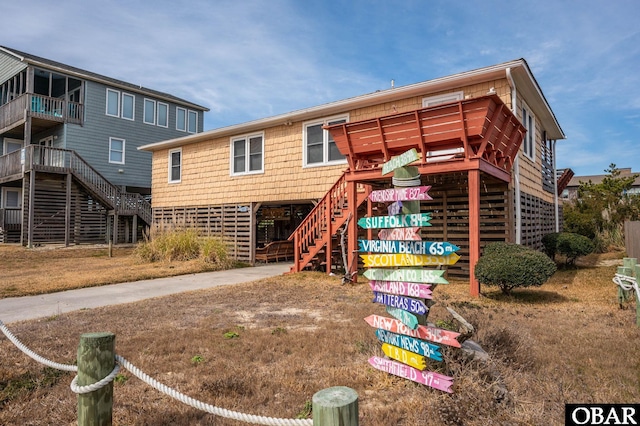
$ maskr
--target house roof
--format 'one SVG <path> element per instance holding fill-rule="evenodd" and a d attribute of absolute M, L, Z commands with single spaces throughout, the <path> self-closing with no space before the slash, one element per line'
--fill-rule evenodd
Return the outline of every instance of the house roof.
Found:
<path fill-rule="evenodd" d="M 71 66 L 58 62 L 20 51 L 4 46 L 0 46 L 0 51 L 4 52 L 14 57 L 24 63 L 64 73 L 68 75 L 109 85 L 115 87 L 151 96 L 185 106 L 193 109 L 197 109 L 203 111 L 209 111 L 209 109 L 173 95 L 147 88 L 137 85 Z"/>
<path fill-rule="evenodd" d="M 572 178 L 566 188 L 575 188 L 579 187 L 581 182 L 588 183 L 586 182 L 591 182 L 594 184 L 598 184 L 602 183 L 604 178 L 611 176 L 608 174 L 603 174 L 599 175 L 595 175 L 575 176 Z M 632 168 L 620 168 L 620 177 L 630 177 L 640 173 L 636 172 L 632 172 Z M 640 186 L 640 176 L 635 179 L 633 186 L 635 187 Z"/>
<path fill-rule="evenodd" d="M 414 96 L 457 88 L 468 85 L 504 78 L 509 72 L 518 91 L 527 101 L 528 106 L 533 109 L 537 117 L 543 124 L 549 139 L 564 139 L 565 135 L 560 127 L 554 114 L 524 59 L 519 59 L 513 61 L 400 87 L 392 88 L 287 113 L 238 124 L 215 129 L 196 134 L 146 145 L 137 149 L 152 151 L 177 147 L 221 137 L 237 135 L 291 122 L 303 121 L 344 112 L 352 109 L 366 107 L 386 102 L 391 102 Z"/>

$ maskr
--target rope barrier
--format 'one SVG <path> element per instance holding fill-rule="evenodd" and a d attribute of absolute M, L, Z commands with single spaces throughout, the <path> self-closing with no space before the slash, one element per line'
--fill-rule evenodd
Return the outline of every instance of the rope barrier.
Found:
<path fill-rule="evenodd" d="M 619 286 L 625 291 L 634 290 L 639 304 L 640 302 L 640 289 L 637 282 L 636 278 L 616 273 L 612 281 Z M 625 281 L 630 284 L 624 284 Z"/>
<path fill-rule="evenodd" d="M 122 367 L 128 370 L 139 379 L 163 393 L 189 406 L 211 414 L 244 422 L 270 426 L 313 426 L 313 419 L 283 419 L 246 414 L 221 408 L 199 401 L 165 385 L 152 378 L 121 356 L 115 355 L 117 364 L 109 375 L 97 382 L 89 385 L 77 386 L 77 375 L 72 381 L 70 387 L 73 392 L 80 394 L 89 393 L 104 387 L 114 379 Z M 24 353 L 41 364 L 60 370 L 77 372 L 77 366 L 57 363 L 49 360 L 37 354 L 28 348 L 14 336 L 0 319 L 0 329 L 9 340 Z"/>

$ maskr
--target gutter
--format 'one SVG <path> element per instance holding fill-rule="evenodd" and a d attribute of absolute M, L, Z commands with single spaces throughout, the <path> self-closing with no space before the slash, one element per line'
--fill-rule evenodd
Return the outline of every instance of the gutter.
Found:
<path fill-rule="evenodd" d="M 515 243 L 520 244 L 521 242 L 521 219 L 522 214 L 520 181 L 519 164 L 519 150 L 515 157 L 513 168 L 514 170 L 515 208 L 516 219 L 515 224 Z M 511 109 L 513 114 L 517 117 L 517 89 L 511 73 L 511 67 L 506 67 L 506 76 L 511 88 Z"/>

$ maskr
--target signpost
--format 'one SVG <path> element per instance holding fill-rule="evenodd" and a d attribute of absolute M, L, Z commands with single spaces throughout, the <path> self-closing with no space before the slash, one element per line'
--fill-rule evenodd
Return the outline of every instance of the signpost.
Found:
<path fill-rule="evenodd" d="M 364 272 L 365 277 L 371 280 L 394 281 L 405 281 L 419 283 L 448 284 L 448 281 L 442 277 L 444 270 L 418 269 L 413 268 L 409 269 L 385 269 L 371 268 Z"/>
<path fill-rule="evenodd" d="M 420 158 L 417 149 L 413 148 L 400 155 L 392 157 L 389 161 L 383 164 L 382 169 L 382 175 L 385 175 L 393 171 L 398 168 L 406 166 L 416 161 Z"/>
<path fill-rule="evenodd" d="M 450 388 L 453 383 L 453 378 L 451 377 L 432 372 L 419 370 L 398 362 L 374 356 L 369 359 L 370 365 L 377 369 L 400 377 L 405 378 L 424 385 L 449 393 L 454 393 Z"/>
<path fill-rule="evenodd" d="M 388 215 L 399 215 L 402 211 L 402 201 L 397 201 L 387 206 Z"/>
<path fill-rule="evenodd" d="M 401 215 L 385 216 L 363 217 L 358 220 L 358 225 L 362 228 L 366 229 L 377 228 L 402 228 L 411 227 L 432 226 L 429 222 L 431 218 L 431 215 L 427 213 L 421 214 L 413 214 Z"/>
<path fill-rule="evenodd" d="M 379 340 L 385 343 L 402 348 L 402 349 L 422 355 L 438 361 L 442 361 L 442 356 L 440 352 L 440 347 L 436 345 L 411 337 L 386 331 L 382 329 L 376 330 L 376 335 Z"/>
<path fill-rule="evenodd" d="M 369 195 L 369 199 L 373 202 L 385 202 L 408 201 L 413 201 L 432 200 L 432 197 L 428 195 L 428 191 L 432 186 L 420 186 L 417 187 L 392 188 L 372 191 Z"/>
<path fill-rule="evenodd" d="M 389 306 L 386 307 L 386 312 L 392 316 L 400 321 L 408 327 L 413 330 L 415 330 L 419 324 L 417 316 L 409 312 L 399 308 L 396 308 Z"/>
<path fill-rule="evenodd" d="M 422 241 L 419 233 L 420 227 L 409 227 L 407 228 L 383 229 L 378 232 L 378 236 L 380 240 L 405 240 Z"/>
<path fill-rule="evenodd" d="M 364 319 L 370 326 L 420 339 L 428 340 L 435 343 L 460 348 L 461 346 L 457 339 L 459 333 L 430 326 L 422 325 L 418 325 L 414 331 L 397 319 L 388 318 L 377 315 L 370 315 Z"/>
<path fill-rule="evenodd" d="M 420 315 L 424 315 L 429 310 L 422 301 L 403 296 L 396 295 L 377 292 L 374 291 L 374 297 L 373 302 L 396 308 L 402 309 L 409 312 Z"/>
<path fill-rule="evenodd" d="M 383 253 L 383 254 L 360 255 L 364 262 L 364 267 L 381 267 L 404 266 L 429 266 L 452 265 L 456 263 L 461 257 L 455 253 L 446 256 L 430 255 L 398 254 Z"/>
<path fill-rule="evenodd" d="M 426 359 L 424 356 L 416 354 L 395 346 L 384 343 L 382 345 L 382 350 L 388 357 L 396 360 L 415 368 L 419 370 L 424 370 L 426 367 Z"/>
<path fill-rule="evenodd" d="M 388 293 L 404 295 L 424 299 L 431 299 L 432 295 L 431 286 L 427 284 L 423 284 L 399 281 L 383 281 L 373 280 L 368 283 L 373 291 Z"/>
<path fill-rule="evenodd" d="M 389 253 L 411 254 L 422 255 L 448 255 L 454 253 L 459 250 L 459 247 L 448 242 L 416 241 L 386 240 L 358 240 L 360 252 Z M 410 228 L 398 228 L 401 229 L 412 229 Z"/>

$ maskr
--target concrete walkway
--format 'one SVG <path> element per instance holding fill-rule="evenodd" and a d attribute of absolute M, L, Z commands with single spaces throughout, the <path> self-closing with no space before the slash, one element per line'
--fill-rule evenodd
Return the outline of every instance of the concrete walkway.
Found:
<path fill-rule="evenodd" d="M 7 324 L 13 322 L 47 317 L 72 311 L 139 301 L 145 299 L 190 291 L 210 288 L 218 286 L 242 283 L 280 275 L 290 270 L 292 263 L 276 263 L 258 266 L 214 272 L 210 272 L 147 280 L 65 291 L 57 293 L 0 299 L 0 320 Z"/>

